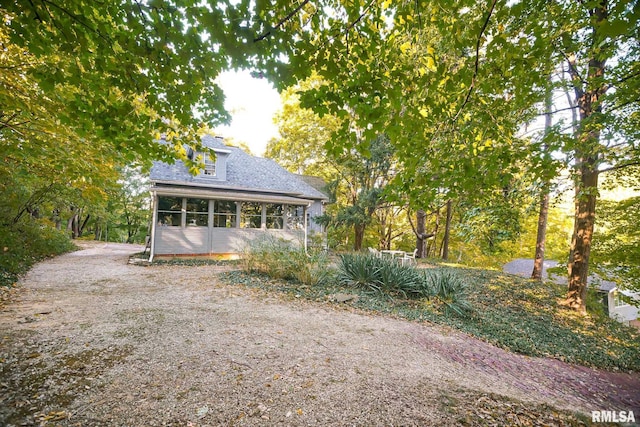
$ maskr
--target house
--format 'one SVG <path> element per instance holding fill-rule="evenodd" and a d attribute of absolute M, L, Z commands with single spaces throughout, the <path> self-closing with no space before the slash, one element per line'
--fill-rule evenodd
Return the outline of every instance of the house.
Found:
<path fill-rule="evenodd" d="M 616 286 L 615 282 L 604 280 L 596 274 L 589 275 L 589 282 L 600 296 L 607 312 L 610 317 L 620 322 L 640 329 L 639 308 L 635 305 L 629 304 L 630 299 L 640 301 L 640 293 L 620 289 Z M 533 268 L 533 259 L 516 259 L 504 265 L 503 271 L 524 277 L 529 277 Z M 549 273 L 548 269 L 556 268 L 558 265 L 558 261 L 545 260 L 543 264 L 543 276 L 546 280 L 550 280 L 558 284 L 567 285 L 567 278 L 565 274 L 559 274 L 555 272 Z M 627 297 L 628 298 L 621 298 L 621 294 Z"/>
<path fill-rule="evenodd" d="M 627 290 L 619 289 L 613 282 L 603 281 L 597 285 L 599 292 L 604 295 L 603 300 L 610 317 L 620 322 L 640 329 L 640 321 L 638 318 L 639 310 L 637 306 L 629 303 L 630 300 L 640 301 L 640 293 Z"/>
<path fill-rule="evenodd" d="M 177 161 L 173 164 L 154 162 L 150 174 L 153 215 L 150 244 L 150 261 L 156 256 L 169 255 L 213 255 L 232 258 L 240 254 L 249 242 L 261 236 L 268 235 L 284 239 L 306 247 L 313 235 L 324 235 L 323 228 L 313 220 L 323 213 L 328 197 L 301 177 L 290 173 L 271 160 L 250 155 L 239 148 L 226 146 L 220 137 L 204 136 L 201 143 L 215 152 L 215 157 L 205 153 L 190 153 L 194 157 L 200 155 L 204 158 L 204 167 L 197 176 L 192 175 L 183 161 Z"/>

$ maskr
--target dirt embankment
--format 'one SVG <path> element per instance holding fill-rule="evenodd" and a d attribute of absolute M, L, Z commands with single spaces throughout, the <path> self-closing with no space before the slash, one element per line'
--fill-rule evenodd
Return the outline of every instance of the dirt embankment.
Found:
<path fill-rule="evenodd" d="M 191 426 L 220 425 L 517 425 L 570 425 L 576 422 L 568 411 L 631 410 L 640 418 L 640 375 L 599 371 L 551 360 L 512 354 L 446 328 L 357 313 L 302 301 L 287 301 L 255 291 L 221 284 L 216 280 L 217 267 L 127 266 L 127 256 L 141 248 L 113 244 L 87 243 L 84 250 L 39 263 L 22 282 L 12 301 L 0 309 L 0 424 L 97 425 L 136 426 L 171 425 Z"/>

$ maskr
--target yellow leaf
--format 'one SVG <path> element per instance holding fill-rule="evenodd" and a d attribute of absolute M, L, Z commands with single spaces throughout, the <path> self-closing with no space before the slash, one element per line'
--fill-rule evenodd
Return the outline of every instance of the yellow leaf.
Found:
<path fill-rule="evenodd" d="M 426 118 L 427 116 L 428 118 L 428 110 L 426 108 L 422 108 L 419 112 L 421 116 Z"/>
<path fill-rule="evenodd" d="M 434 59 L 430 56 L 428 56 L 427 59 L 427 65 L 426 63 L 427 68 L 431 71 L 436 71 L 437 69 Z"/>
<path fill-rule="evenodd" d="M 411 43 L 408 41 L 404 43 L 400 46 L 400 49 L 403 54 L 411 48 Z"/>

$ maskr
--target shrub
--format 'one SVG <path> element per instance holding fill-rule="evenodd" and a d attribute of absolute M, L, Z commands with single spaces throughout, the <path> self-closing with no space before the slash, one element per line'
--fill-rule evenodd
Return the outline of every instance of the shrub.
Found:
<path fill-rule="evenodd" d="M 379 259 L 380 266 L 378 275 L 378 279 L 381 289 L 388 293 L 400 293 L 406 297 L 416 298 L 429 297 L 429 289 L 425 285 L 424 280 L 422 280 L 422 276 L 417 269 L 411 266 L 404 266 L 392 260 L 383 259 Z"/>
<path fill-rule="evenodd" d="M 379 258 L 370 254 L 349 253 L 341 255 L 338 270 L 338 277 L 340 285 L 367 289 L 391 295 L 398 294 L 413 298 L 430 297 L 431 290 L 417 269 L 411 266 L 404 266 L 391 259 L 385 258 Z"/>
<path fill-rule="evenodd" d="M 16 282 L 20 276 L 27 272 L 32 265 L 41 259 L 70 251 L 75 248 L 67 234 L 48 225 L 34 222 L 22 222 L 12 226 L 0 226 L 0 286 L 9 286 Z"/>
<path fill-rule="evenodd" d="M 349 253 L 340 255 L 340 262 L 338 268 L 338 280 L 340 284 L 347 286 L 359 288 L 366 288 L 376 291 L 380 291 L 380 272 L 381 264 L 378 258 L 372 255 L 356 254 Z"/>
<path fill-rule="evenodd" d="M 329 273 L 326 267 L 328 263 L 328 257 L 324 252 L 320 251 L 305 252 L 304 248 L 289 241 L 271 236 L 265 235 L 249 243 L 244 250 L 240 264 L 244 271 L 251 273 L 256 272 L 264 274 L 274 279 L 295 280 L 306 285 L 314 285 L 325 279 Z"/>
<path fill-rule="evenodd" d="M 468 299 L 468 292 L 467 285 L 463 278 L 451 270 L 442 269 L 430 270 L 425 271 L 424 276 L 425 286 L 429 289 L 431 294 L 444 308 L 445 314 L 454 314 L 460 316 L 467 316 L 472 310 L 472 306 Z"/>

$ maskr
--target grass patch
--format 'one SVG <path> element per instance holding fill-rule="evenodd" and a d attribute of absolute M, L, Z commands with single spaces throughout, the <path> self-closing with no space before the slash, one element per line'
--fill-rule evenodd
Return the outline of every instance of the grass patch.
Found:
<path fill-rule="evenodd" d="M 338 279 L 339 275 L 334 274 L 332 280 L 325 280 L 313 285 L 306 285 L 294 280 L 272 279 L 263 274 L 249 274 L 245 272 L 226 272 L 220 277 L 228 283 L 284 293 L 292 297 L 325 302 L 329 301 L 329 295 L 340 293 L 356 294 L 360 298 L 349 305 L 366 311 L 390 315 L 414 321 L 426 321 L 449 326 L 513 352 L 533 356 L 550 357 L 572 363 L 611 370 L 640 371 L 640 334 L 634 329 L 599 314 L 583 316 L 562 307 L 557 303 L 565 294 L 565 287 L 547 283 L 541 283 L 487 270 L 440 266 L 423 272 L 438 277 L 455 276 L 451 286 L 465 286 L 464 301 L 470 306 L 467 315 L 461 316 L 451 312 L 446 290 L 439 298 L 417 298 L 405 297 L 400 293 L 391 294 Z"/>

